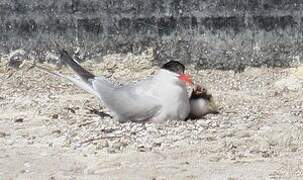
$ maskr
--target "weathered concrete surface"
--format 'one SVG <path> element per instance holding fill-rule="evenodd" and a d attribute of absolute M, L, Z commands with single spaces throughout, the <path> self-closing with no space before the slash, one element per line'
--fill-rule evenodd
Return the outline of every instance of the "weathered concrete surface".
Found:
<path fill-rule="evenodd" d="M 301 62 L 303 43 L 302 33 L 303 25 L 303 1 L 298 0 L 177 0 L 74 0 L 3 0 L 0 3 L 0 52 L 5 53 L 21 48 L 29 52 L 35 52 L 39 54 L 49 46 L 49 40 L 54 39 L 69 48 L 80 47 L 81 51 L 85 52 L 84 59 L 113 52 L 130 52 L 137 53 L 149 47 L 154 47 L 158 63 L 170 59 L 180 60 L 186 63 L 195 63 L 199 68 L 243 69 L 246 65 L 259 66 L 263 64 L 270 66 L 288 66 Z"/>

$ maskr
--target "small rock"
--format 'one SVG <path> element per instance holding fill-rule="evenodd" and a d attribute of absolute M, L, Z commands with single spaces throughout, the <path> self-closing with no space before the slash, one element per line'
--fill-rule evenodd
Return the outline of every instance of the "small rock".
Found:
<path fill-rule="evenodd" d="M 163 144 L 160 142 L 154 142 L 153 145 L 153 147 L 159 147 Z"/>
<path fill-rule="evenodd" d="M 263 158 L 269 158 L 270 156 L 271 155 L 267 152 L 263 152 L 262 155 Z"/>
<path fill-rule="evenodd" d="M 22 118 L 17 118 L 19 119 L 15 119 L 14 122 L 17 123 L 23 123 L 24 119 Z"/>
<path fill-rule="evenodd" d="M 62 133 L 61 130 L 55 130 L 51 133 L 54 134 L 61 134 Z"/>
<path fill-rule="evenodd" d="M 20 67 L 26 57 L 26 53 L 23 49 L 19 49 L 14 51 L 13 51 L 9 54 L 9 58 L 8 58 L 9 60 L 7 65 L 11 67 L 18 68 Z"/>
<path fill-rule="evenodd" d="M 8 136 L 10 135 L 4 132 L 0 132 L 0 138 L 4 138 Z"/>
<path fill-rule="evenodd" d="M 50 180 L 54 180 L 57 179 L 53 176 L 52 176 L 48 179 Z"/>
<path fill-rule="evenodd" d="M 158 177 L 153 177 L 150 179 L 155 180 L 166 180 L 166 178 L 161 176 L 156 176 Z"/>
<path fill-rule="evenodd" d="M 23 169 L 19 172 L 23 174 L 27 172 L 25 169 Z"/>
<path fill-rule="evenodd" d="M 52 117 L 52 119 L 58 119 L 59 117 L 59 115 L 57 114 L 53 114 Z"/>
<path fill-rule="evenodd" d="M 205 139 L 207 141 L 215 141 L 217 138 L 214 136 L 206 136 Z"/>
<path fill-rule="evenodd" d="M 75 108 L 65 107 L 67 108 L 63 108 L 66 109 L 74 114 L 77 112 L 73 109 Z"/>
<path fill-rule="evenodd" d="M 113 153 L 117 153 L 118 152 L 115 148 L 109 147 L 107 150 L 107 152 L 113 154 Z"/>
<path fill-rule="evenodd" d="M 212 162 L 219 162 L 221 159 L 221 157 L 217 156 L 211 156 L 210 158 L 209 156 L 209 161 Z"/>
<path fill-rule="evenodd" d="M 291 147 L 291 152 L 297 152 L 298 151 L 298 147 L 293 147 L 292 149 Z"/>
<path fill-rule="evenodd" d="M 141 146 L 138 146 L 138 151 L 141 152 L 146 152 L 151 151 L 152 148 L 151 147 L 147 147 L 143 145 L 139 145 Z"/>

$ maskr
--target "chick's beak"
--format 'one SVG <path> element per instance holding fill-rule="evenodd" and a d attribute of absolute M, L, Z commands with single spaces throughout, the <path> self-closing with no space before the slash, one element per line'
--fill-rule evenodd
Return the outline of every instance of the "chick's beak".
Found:
<path fill-rule="evenodd" d="M 184 81 L 186 85 L 194 86 L 193 85 L 193 84 L 192 80 L 190 76 L 186 74 L 180 74 L 179 79 L 183 81 L 183 83 Z"/>

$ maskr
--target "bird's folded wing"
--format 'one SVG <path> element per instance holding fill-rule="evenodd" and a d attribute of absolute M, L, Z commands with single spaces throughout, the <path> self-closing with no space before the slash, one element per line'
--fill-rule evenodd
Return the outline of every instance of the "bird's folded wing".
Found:
<path fill-rule="evenodd" d="M 148 94 L 143 91 L 137 91 L 137 86 L 128 85 L 121 87 L 110 88 L 107 84 L 103 79 L 99 77 L 92 83 L 94 88 L 98 93 L 104 103 L 118 115 L 121 120 L 141 121 L 148 120 L 160 112 L 161 106 L 156 98 Z"/>

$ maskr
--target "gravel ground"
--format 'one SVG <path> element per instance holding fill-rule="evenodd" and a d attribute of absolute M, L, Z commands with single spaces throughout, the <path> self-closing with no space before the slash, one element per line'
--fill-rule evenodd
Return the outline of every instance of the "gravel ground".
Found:
<path fill-rule="evenodd" d="M 197 70 L 189 65 L 186 70 L 192 75 L 194 80 L 206 86 L 213 95 L 220 109 L 220 114 L 208 115 L 204 119 L 185 121 L 172 120 L 162 123 L 135 123 L 129 122 L 121 124 L 111 116 L 110 111 L 101 104 L 97 98 L 76 87 L 64 80 L 50 75 L 35 68 L 30 68 L 30 63 L 24 63 L 18 71 L 4 67 L 5 62 L 3 58 L 0 68 L 0 93 L 0 177 L 4 179 L 140 179 L 297 179 L 303 178 L 303 111 L 303 93 L 302 89 L 303 67 L 283 69 L 257 68 L 247 68 L 244 72 L 238 73 L 231 71 L 209 70 Z M 110 78 L 118 83 L 124 83 L 144 77 L 158 69 L 153 64 L 152 50 L 137 56 L 131 54 L 123 55 L 115 54 L 104 57 L 100 63 L 84 63 L 83 66 L 96 73 Z M 67 69 L 63 67 L 60 71 L 66 74 L 72 73 Z"/>

